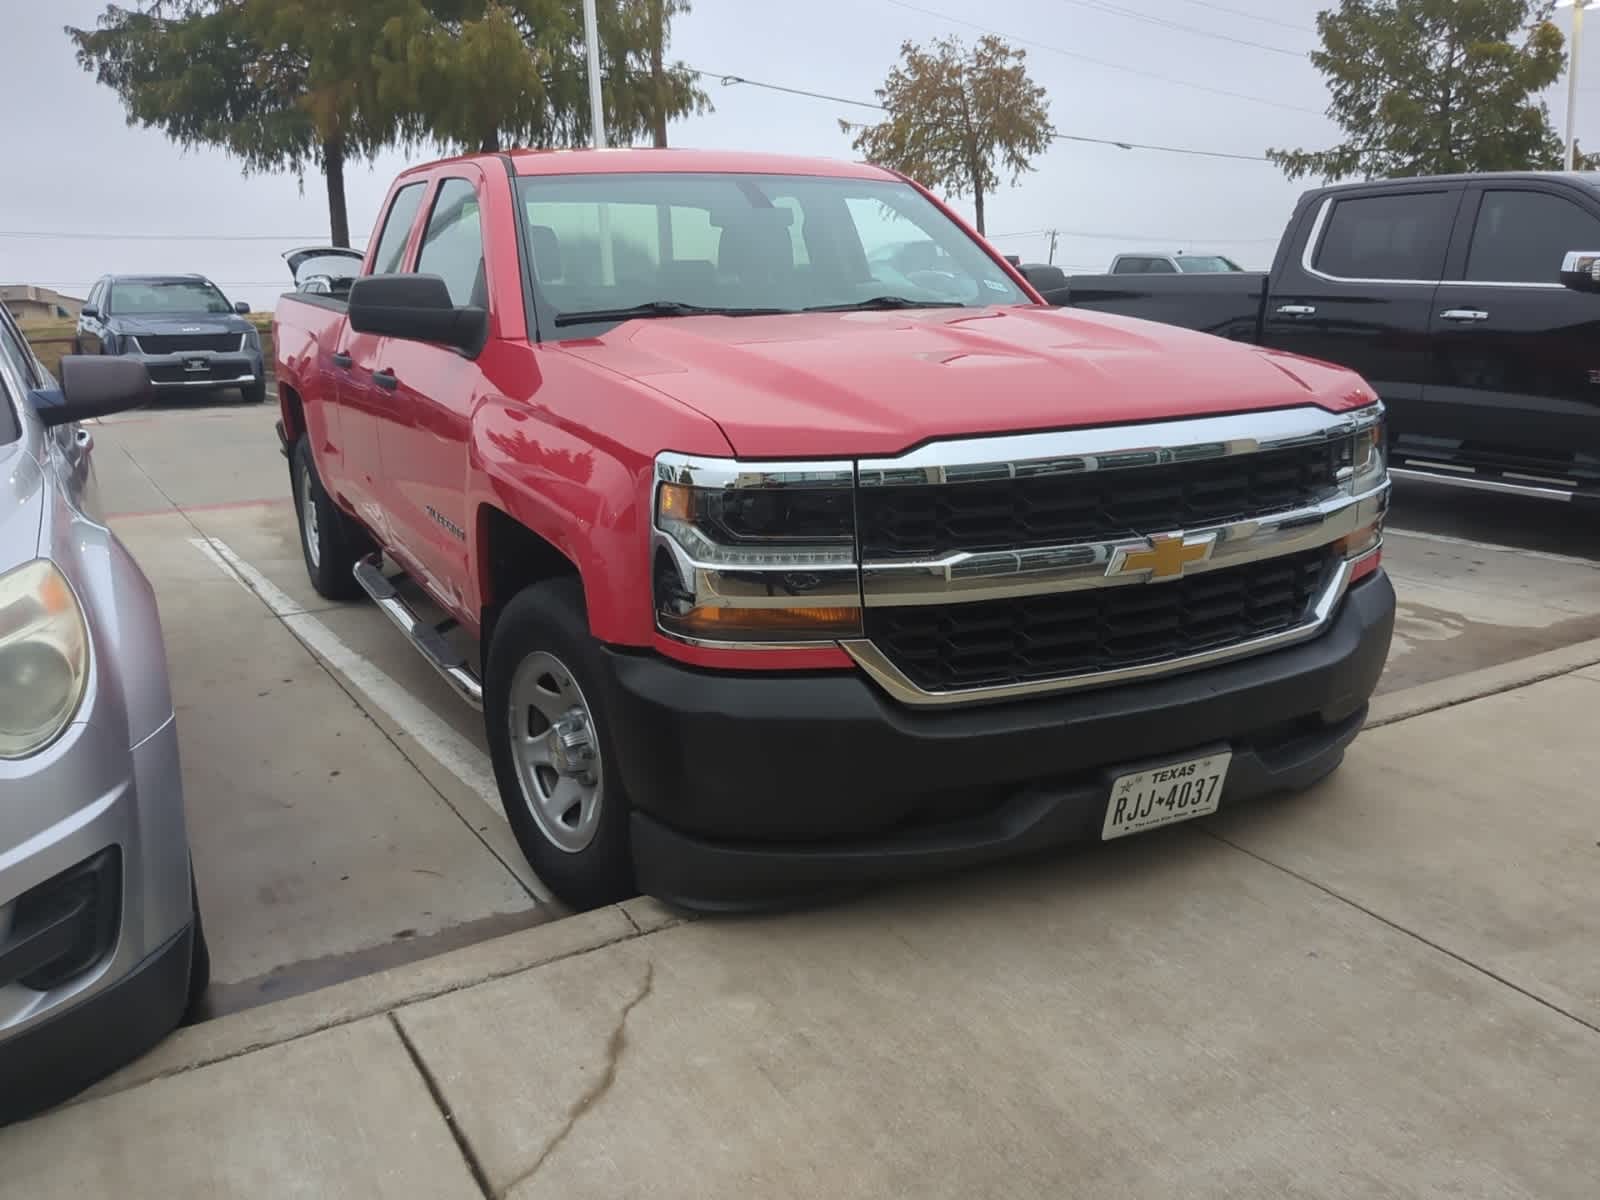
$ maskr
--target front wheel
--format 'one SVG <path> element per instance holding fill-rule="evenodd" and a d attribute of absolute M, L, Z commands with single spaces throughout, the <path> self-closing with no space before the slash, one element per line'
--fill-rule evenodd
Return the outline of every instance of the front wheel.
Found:
<path fill-rule="evenodd" d="M 334 601 L 357 600 L 364 594 L 353 575 L 354 564 L 375 551 L 375 545 L 365 531 L 336 506 L 323 487 L 317 474 L 307 437 L 303 436 L 296 443 L 291 462 L 291 479 L 304 559 L 310 580 L 319 595 Z"/>
<path fill-rule="evenodd" d="M 266 399 L 266 380 L 258 379 L 255 383 L 244 386 L 241 391 L 244 402 L 248 404 L 257 405 L 265 403 Z"/>
<path fill-rule="evenodd" d="M 581 911 L 626 898 L 635 892 L 628 826 L 630 811 L 607 714 L 598 652 L 587 626 L 581 581 L 566 577 L 529 586 L 508 604 L 496 623 L 487 658 L 484 695 L 486 730 L 499 790 L 513 831 L 532 869 L 560 900 Z"/>

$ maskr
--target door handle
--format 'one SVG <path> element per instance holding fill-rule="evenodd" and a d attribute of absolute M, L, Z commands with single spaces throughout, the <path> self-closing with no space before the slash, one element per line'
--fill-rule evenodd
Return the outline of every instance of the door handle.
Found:
<path fill-rule="evenodd" d="M 1444 310 L 1440 315 L 1442 319 L 1457 322 L 1475 322 L 1484 321 L 1489 318 L 1489 313 L 1485 310 L 1456 308 Z"/>
<path fill-rule="evenodd" d="M 393 391 L 397 389 L 398 385 L 397 377 L 392 372 L 385 370 L 374 370 L 372 374 L 373 381 L 377 386 L 386 390 Z"/>
<path fill-rule="evenodd" d="M 349 369 L 353 364 L 353 359 L 351 355 L 343 352 L 335 352 L 332 356 L 332 361 L 336 367 L 344 369 Z"/>
<path fill-rule="evenodd" d="M 1315 315 L 1317 311 L 1316 306 L 1308 305 L 1288 304 L 1280 306 L 1275 310 L 1277 315 L 1293 317 L 1307 317 Z"/>

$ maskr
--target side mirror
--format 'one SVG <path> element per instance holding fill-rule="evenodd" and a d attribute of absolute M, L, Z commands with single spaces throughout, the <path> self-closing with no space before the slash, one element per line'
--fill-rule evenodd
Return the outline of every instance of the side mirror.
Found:
<path fill-rule="evenodd" d="M 242 301 L 233 303 L 233 311 L 239 315 L 246 315 L 250 313 L 251 309 L 249 304 Z"/>
<path fill-rule="evenodd" d="M 1052 305 L 1061 306 L 1067 302 L 1068 278 L 1063 270 L 1052 265 L 1038 264 L 1025 264 L 1018 267 L 1019 271 L 1038 292 Z"/>
<path fill-rule="evenodd" d="M 475 354 L 482 347 L 487 332 L 487 313 L 483 308 L 455 308 L 443 279 L 436 275 L 415 274 L 366 275 L 355 280 L 349 290 L 348 313 L 350 328 L 356 332 L 440 344 Z"/>
<path fill-rule="evenodd" d="M 97 306 L 90 304 L 85 304 L 80 311 L 82 317 L 97 318 L 100 314 Z"/>
<path fill-rule="evenodd" d="M 1573 251 L 1565 255 L 1560 274 L 1560 283 L 1571 290 L 1590 293 L 1600 293 L 1600 251 Z"/>
<path fill-rule="evenodd" d="M 61 402 L 36 408 L 39 418 L 45 426 L 55 426 L 136 408 L 149 402 L 153 396 L 153 387 L 147 369 L 137 360 L 120 356 L 68 355 L 60 359 L 59 371 Z"/>

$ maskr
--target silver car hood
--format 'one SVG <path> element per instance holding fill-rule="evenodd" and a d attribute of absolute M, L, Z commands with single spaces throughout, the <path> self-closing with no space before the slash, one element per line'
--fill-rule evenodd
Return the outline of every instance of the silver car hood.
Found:
<path fill-rule="evenodd" d="M 0 446 L 0 574 L 37 557 L 45 497 L 44 476 L 34 458 L 26 452 L 24 440 Z"/>

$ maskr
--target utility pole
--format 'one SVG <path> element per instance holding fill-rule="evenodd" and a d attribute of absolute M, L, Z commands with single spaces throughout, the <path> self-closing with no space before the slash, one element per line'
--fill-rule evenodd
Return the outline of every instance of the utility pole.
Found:
<path fill-rule="evenodd" d="M 1058 231 L 1053 229 L 1049 231 L 1049 245 L 1047 261 L 1048 265 L 1053 265 L 1055 255 L 1057 247 L 1058 236 Z"/>
<path fill-rule="evenodd" d="M 584 0 L 583 9 L 586 42 L 593 145 L 596 149 L 605 148 L 606 144 L 601 83 L 600 62 L 595 0 Z"/>
<path fill-rule="evenodd" d="M 1584 10 L 1592 0 L 1558 0 L 1557 8 L 1573 7 L 1573 26 L 1570 44 L 1568 76 L 1568 95 L 1565 142 L 1565 169 L 1569 171 L 1576 169 L 1576 121 L 1579 67 L 1582 37 Z"/>

